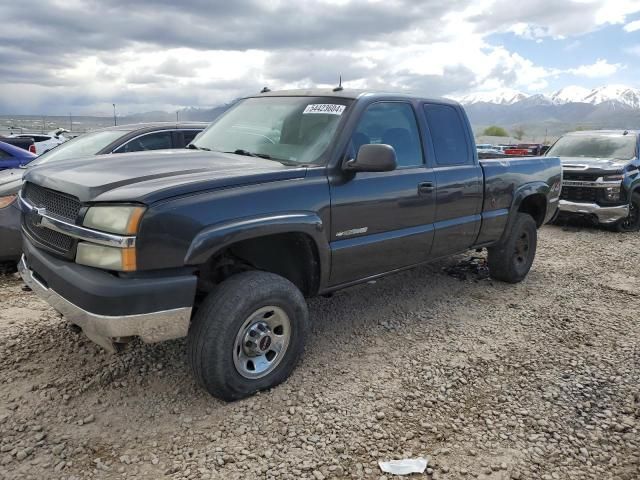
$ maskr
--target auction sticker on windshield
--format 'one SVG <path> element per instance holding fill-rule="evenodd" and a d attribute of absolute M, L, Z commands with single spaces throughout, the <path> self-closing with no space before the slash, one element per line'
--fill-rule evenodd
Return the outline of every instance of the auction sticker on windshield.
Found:
<path fill-rule="evenodd" d="M 346 107 L 345 105 L 333 104 L 309 104 L 302 113 L 305 114 L 324 114 L 341 115 Z"/>

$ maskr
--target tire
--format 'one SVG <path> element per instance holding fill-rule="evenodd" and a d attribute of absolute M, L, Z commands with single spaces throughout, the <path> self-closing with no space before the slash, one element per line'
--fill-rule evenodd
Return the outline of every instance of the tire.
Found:
<path fill-rule="evenodd" d="M 528 273 L 535 257 L 537 242 L 537 224 L 530 215 L 523 213 L 518 213 L 506 240 L 501 245 L 488 248 L 488 261 L 490 276 L 494 279 L 509 283 L 517 283 L 523 280 Z"/>
<path fill-rule="evenodd" d="M 615 230 L 619 232 L 636 232 L 640 231 L 640 193 L 636 192 L 632 195 L 629 207 L 630 205 L 630 211 L 629 216 L 619 221 L 615 225 Z"/>
<path fill-rule="evenodd" d="M 302 355 L 309 328 L 308 311 L 304 297 L 296 286 L 283 277 L 268 272 L 252 271 L 235 275 L 226 280 L 204 299 L 192 321 L 187 340 L 187 352 L 192 371 L 197 381 L 212 395 L 227 401 L 233 401 L 249 396 L 258 391 L 272 388 L 288 378 Z"/>

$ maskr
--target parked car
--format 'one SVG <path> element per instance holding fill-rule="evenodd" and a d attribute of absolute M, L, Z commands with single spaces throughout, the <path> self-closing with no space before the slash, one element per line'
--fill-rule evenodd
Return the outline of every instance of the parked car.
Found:
<path fill-rule="evenodd" d="M 454 101 L 335 89 L 263 93 L 240 101 L 193 141 L 193 150 L 123 154 L 107 162 L 72 162 L 28 169 L 20 200 L 24 225 L 24 255 L 18 267 L 26 283 L 94 341 L 113 352 L 135 336 L 148 343 L 187 336 L 188 357 L 197 380 L 213 395 L 232 401 L 278 384 L 290 374 L 303 351 L 310 324 L 305 298 L 337 290 L 468 249 L 487 248 L 491 275 L 500 281 L 519 282 L 526 276 L 535 257 L 537 229 L 555 215 L 561 187 L 561 160 L 550 157 L 478 161 L 470 125 L 462 107 Z"/>
<path fill-rule="evenodd" d="M 479 158 L 483 159 L 504 157 L 505 156 L 502 151 L 490 144 L 477 144 L 476 147 Z"/>
<path fill-rule="evenodd" d="M 37 156 L 29 151 L 2 141 L 0 141 L 0 171 L 19 167 L 25 165 L 34 160 Z"/>
<path fill-rule="evenodd" d="M 29 168 L 47 164 L 58 163 L 82 156 L 84 163 L 97 154 L 102 156 L 96 159 L 111 164 L 112 158 L 105 154 L 176 148 L 183 148 L 209 124 L 202 122 L 167 123 L 166 122 L 116 126 L 90 132 L 72 139 L 42 155 L 29 164 Z M 0 171 L 0 262 L 18 262 L 21 252 L 20 216 L 15 200 L 21 187 L 24 169 Z"/>
<path fill-rule="evenodd" d="M 607 225 L 621 232 L 640 231 L 640 162 L 639 158 L 640 144 L 640 131 L 603 130 L 575 132 L 563 136 L 548 150 L 547 155 L 561 158 L 563 167 L 563 185 L 559 210 L 562 215 L 585 216 L 600 224 Z"/>
<path fill-rule="evenodd" d="M 0 141 L 13 146 L 20 148 L 29 152 L 35 155 L 36 153 L 36 149 L 35 144 L 33 138 L 28 137 L 24 138 L 8 137 L 0 136 Z"/>
<path fill-rule="evenodd" d="M 29 138 L 33 139 L 35 147 L 35 153 L 38 155 L 45 153 L 68 140 L 63 133 L 68 132 L 64 129 L 58 129 L 47 134 L 35 133 L 21 133 L 12 135 L 13 138 Z"/>

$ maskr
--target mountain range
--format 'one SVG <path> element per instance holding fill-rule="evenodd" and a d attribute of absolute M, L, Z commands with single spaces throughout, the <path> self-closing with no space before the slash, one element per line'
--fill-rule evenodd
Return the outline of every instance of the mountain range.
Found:
<path fill-rule="evenodd" d="M 503 88 L 492 91 L 480 92 L 463 96 L 457 99 L 464 105 L 471 105 L 479 103 L 488 103 L 502 105 L 510 105 L 525 101 L 529 103 L 560 105 L 570 103 L 585 103 L 593 105 L 598 105 L 609 102 L 614 102 L 635 109 L 640 109 L 640 89 L 621 85 L 608 85 L 595 88 L 591 90 L 578 86 L 567 86 L 549 95 L 541 94 L 529 94 L 509 88 Z"/>
<path fill-rule="evenodd" d="M 496 125 L 512 131 L 517 128 L 525 131 L 528 138 L 540 141 L 544 138 L 554 137 L 569 131 L 579 129 L 627 129 L 640 128 L 640 89 L 619 85 L 607 85 L 590 90 L 582 87 L 568 86 L 550 94 L 527 94 L 513 89 L 505 88 L 489 92 L 476 93 L 457 98 L 464 106 L 476 133 L 480 133 L 485 126 Z"/>

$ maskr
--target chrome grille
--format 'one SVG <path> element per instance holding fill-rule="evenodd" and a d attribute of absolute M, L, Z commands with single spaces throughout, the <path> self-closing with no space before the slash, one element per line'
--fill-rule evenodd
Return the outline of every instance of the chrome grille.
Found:
<path fill-rule="evenodd" d="M 27 214 L 25 217 L 25 226 L 27 230 L 37 241 L 59 253 L 66 256 L 71 254 L 74 246 L 74 239 L 67 235 L 41 226 L 36 223 L 37 214 Z"/>
<path fill-rule="evenodd" d="M 79 201 L 76 197 L 42 187 L 38 185 L 30 183 L 25 183 L 23 195 L 29 203 L 39 208 L 45 208 L 48 214 L 53 215 L 71 221 L 75 223 L 77 217 L 80 211 L 81 205 Z"/>
<path fill-rule="evenodd" d="M 23 188 L 22 194 L 28 203 L 38 208 L 45 208 L 47 214 L 75 224 L 80 211 L 81 205 L 78 199 L 70 195 L 52 190 L 27 182 Z M 40 218 L 36 212 L 23 214 L 23 226 L 33 239 L 48 250 L 71 259 L 75 254 L 76 239 L 65 234 L 40 225 Z"/>
<path fill-rule="evenodd" d="M 592 182 L 596 181 L 600 177 L 602 177 L 602 174 L 585 173 L 566 171 L 565 169 L 563 172 L 563 180 L 580 181 L 587 181 Z"/>
<path fill-rule="evenodd" d="M 597 202 L 598 198 L 598 189 L 590 187 L 563 187 L 561 193 L 561 199 L 566 200 L 577 202 L 588 202 L 593 203 Z"/>

